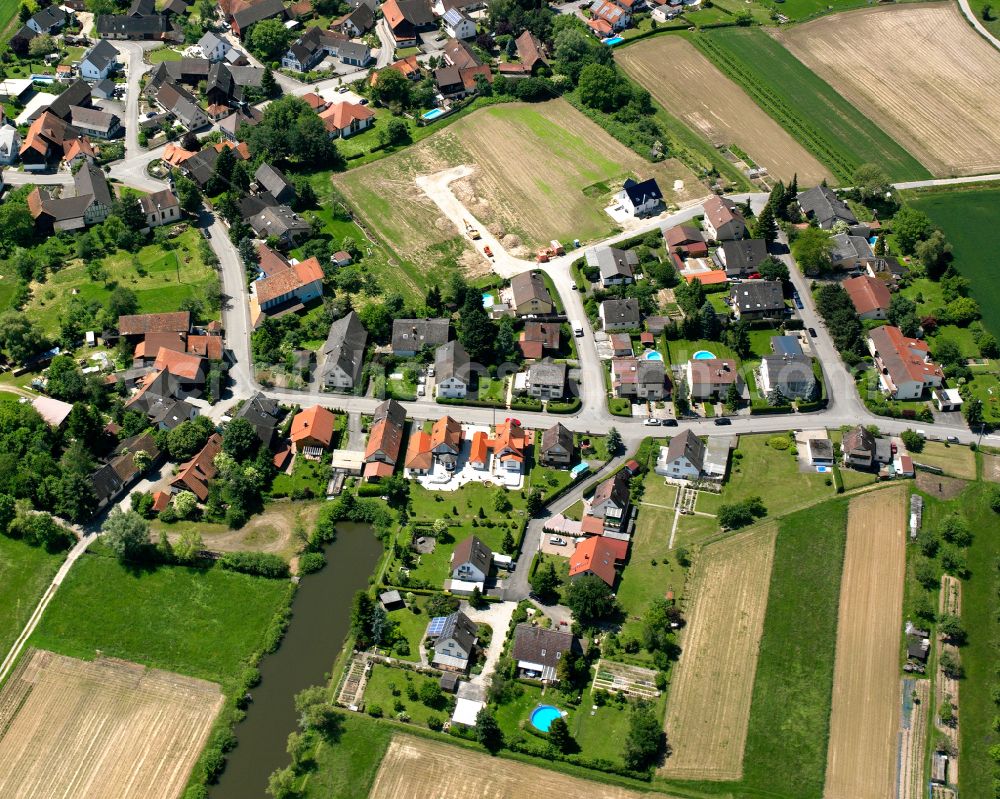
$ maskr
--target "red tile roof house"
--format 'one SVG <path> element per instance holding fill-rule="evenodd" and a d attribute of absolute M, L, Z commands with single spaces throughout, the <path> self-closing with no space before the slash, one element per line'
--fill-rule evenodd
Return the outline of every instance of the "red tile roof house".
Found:
<path fill-rule="evenodd" d="M 217 470 L 214 464 L 215 457 L 222 451 L 222 437 L 217 433 L 213 433 L 201 451 L 181 467 L 177 475 L 171 483 L 172 490 L 176 492 L 184 490 L 191 490 L 201 502 L 207 501 L 209 492 L 208 483 L 216 476 Z"/>
<path fill-rule="evenodd" d="M 317 258 L 313 257 L 293 265 L 261 243 L 258 249 L 261 256 L 260 266 L 266 275 L 251 284 L 251 295 L 249 300 L 251 323 L 256 328 L 267 316 L 279 316 L 322 296 L 324 273 Z"/>
<path fill-rule="evenodd" d="M 616 31 L 624 30 L 630 26 L 632 20 L 630 12 L 623 8 L 605 0 L 595 0 L 590 8 L 590 14 L 593 19 L 599 19 L 605 21 Z"/>
<path fill-rule="evenodd" d="M 718 241 L 737 240 L 743 238 L 746 232 L 746 225 L 743 217 L 733 201 L 719 196 L 713 196 L 703 204 L 705 230 L 711 239 Z"/>
<path fill-rule="evenodd" d="M 433 454 L 431 450 L 431 438 L 429 434 L 421 430 L 410 436 L 404 464 L 405 468 L 412 473 L 418 475 L 424 475 L 430 472 L 433 466 Z"/>
<path fill-rule="evenodd" d="M 611 587 L 614 587 L 617 577 L 615 552 L 608 544 L 608 540 L 601 536 L 592 536 L 579 543 L 570 558 L 569 576 L 572 581 L 588 575 L 593 575 L 598 577 Z"/>
<path fill-rule="evenodd" d="M 205 383 L 206 375 L 205 360 L 197 355 L 179 352 L 164 347 L 160 347 L 153 367 L 158 371 L 165 370 L 178 381 L 181 387 L 191 388 L 200 386 Z"/>
<path fill-rule="evenodd" d="M 368 107 L 348 102 L 340 102 L 332 105 L 323 111 L 319 115 L 331 137 L 334 138 L 339 137 L 346 138 L 371 127 L 374 123 L 375 115 Z"/>
<path fill-rule="evenodd" d="M 363 473 L 366 480 L 392 475 L 400 453 L 406 414 L 405 410 L 395 399 L 389 399 L 380 404 L 375 410 L 364 457 L 365 465 Z"/>
<path fill-rule="evenodd" d="M 730 385 L 735 384 L 738 391 L 742 391 L 743 381 L 737 367 L 736 361 L 729 359 L 712 359 L 700 360 L 690 359 L 687 365 L 687 379 L 691 398 L 700 401 L 724 397 L 728 391 Z"/>
<path fill-rule="evenodd" d="M 664 231 L 664 237 L 667 248 L 671 253 L 678 253 L 686 257 L 708 257 L 708 247 L 700 230 L 695 227 L 687 225 L 679 225 Z"/>
<path fill-rule="evenodd" d="M 558 351 L 560 344 L 560 325 L 553 323 L 527 322 L 518 339 L 518 345 L 525 359 L 537 360 L 542 358 L 545 351 Z"/>
<path fill-rule="evenodd" d="M 862 275 L 844 281 L 843 286 L 854 306 L 858 315 L 862 320 L 871 319 L 886 319 L 891 299 L 890 292 L 884 281 L 867 275 Z"/>
<path fill-rule="evenodd" d="M 920 399 L 926 389 L 942 386 L 944 376 L 941 367 L 931 360 L 928 345 L 923 341 L 904 336 L 898 327 L 886 325 L 870 330 L 868 336 L 868 347 L 879 373 L 880 388 L 888 396 L 897 400 Z"/>
<path fill-rule="evenodd" d="M 133 315 L 124 315 L 119 317 L 118 328 L 120 335 L 135 341 L 145 337 L 147 333 L 160 332 L 188 333 L 191 326 L 191 317 L 189 311 L 179 311 L 179 312 Z"/>
<path fill-rule="evenodd" d="M 298 413 L 293 419 L 290 436 L 296 451 L 301 452 L 307 447 L 322 449 L 330 447 L 333 437 L 336 418 L 332 412 L 318 405 L 314 405 Z"/>

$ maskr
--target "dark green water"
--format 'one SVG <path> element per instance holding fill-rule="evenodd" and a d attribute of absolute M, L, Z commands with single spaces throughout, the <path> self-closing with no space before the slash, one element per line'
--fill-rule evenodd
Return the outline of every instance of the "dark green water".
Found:
<path fill-rule="evenodd" d="M 355 592 L 364 589 L 383 549 L 368 524 L 337 523 L 337 540 L 326 549 L 327 565 L 320 572 L 303 577 L 292 607 L 293 616 L 280 648 L 260 662 L 261 682 L 252 692 L 253 702 L 248 706 L 246 718 L 234 729 L 239 745 L 228 754 L 226 767 L 218 783 L 210 789 L 211 799 L 265 799 L 268 775 L 289 763 L 286 747 L 287 737 L 298 726 L 292 699 L 300 690 L 323 682 L 324 675 L 332 666 L 348 633 L 351 601 Z"/>

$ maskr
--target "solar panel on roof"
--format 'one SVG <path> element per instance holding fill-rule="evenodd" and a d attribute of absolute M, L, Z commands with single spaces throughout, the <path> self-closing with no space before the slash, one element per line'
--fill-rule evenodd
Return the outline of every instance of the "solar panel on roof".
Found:
<path fill-rule="evenodd" d="M 447 617 L 436 617 L 431 620 L 427 632 L 427 636 L 434 636 L 439 635 L 444 628 Z"/>

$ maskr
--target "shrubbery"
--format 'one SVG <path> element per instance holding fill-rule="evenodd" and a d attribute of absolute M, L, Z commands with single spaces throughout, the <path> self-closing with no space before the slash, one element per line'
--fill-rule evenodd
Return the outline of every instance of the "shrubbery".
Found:
<path fill-rule="evenodd" d="M 279 556 L 271 553 L 253 552 L 233 552 L 222 555 L 218 562 L 220 567 L 227 570 L 274 579 L 287 578 L 290 573 L 288 564 Z"/>

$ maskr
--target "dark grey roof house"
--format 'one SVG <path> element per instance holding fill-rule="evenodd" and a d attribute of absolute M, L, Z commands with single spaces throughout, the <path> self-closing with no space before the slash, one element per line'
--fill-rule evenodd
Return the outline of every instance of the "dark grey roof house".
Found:
<path fill-rule="evenodd" d="M 415 355 L 427 346 L 436 348 L 448 342 L 450 322 L 447 318 L 436 318 L 434 319 L 396 319 L 393 324 L 392 339 L 392 346 L 393 354 L 397 356 L 408 357 Z"/>
<path fill-rule="evenodd" d="M 295 188 L 281 171 L 266 163 L 261 163 L 254 175 L 254 181 L 259 187 L 268 192 L 281 204 L 286 204 L 292 202 L 296 195 Z"/>
<path fill-rule="evenodd" d="M 855 215 L 833 190 L 825 186 L 817 186 L 801 192 L 797 196 L 798 203 L 803 213 L 810 219 L 814 219 L 821 229 L 831 229 L 838 221 L 842 221 L 849 225 L 856 225 L 858 221 Z"/>
<path fill-rule="evenodd" d="M 326 341 L 321 351 L 322 361 L 320 379 L 321 385 L 327 389 L 347 391 L 353 390 L 359 385 L 367 340 L 367 333 L 357 314 L 353 310 L 332 324 Z"/>
<path fill-rule="evenodd" d="M 243 419 L 250 423 L 259 439 L 265 446 L 269 447 L 273 440 L 275 430 L 283 414 L 280 404 L 259 392 L 244 403 L 234 417 Z"/>
<path fill-rule="evenodd" d="M 719 265 L 725 269 L 727 277 L 733 278 L 744 277 L 758 272 L 762 264 L 768 257 L 766 242 L 762 239 L 751 239 L 747 240 L 726 241 L 715 251 L 714 258 Z"/>
<path fill-rule="evenodd" d="M 785 312 L 785 306 L 781 281 L 757 280 L 748 280 L 731 286 L 731 300 L 733 311 L 737 318 L 744 318 L 751 319 L 776 316 Z"/>
<path fill-rule="evenodd" d="M 568 632 L 544 628 L 521 622 L 516 628 L 511 655 L 516 662 L 521 676 L 550 683 L 558 682 L 557 670 L 560 662 L 567 653 L 580 651 L 580 646 L 575 636 Z"/>

